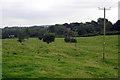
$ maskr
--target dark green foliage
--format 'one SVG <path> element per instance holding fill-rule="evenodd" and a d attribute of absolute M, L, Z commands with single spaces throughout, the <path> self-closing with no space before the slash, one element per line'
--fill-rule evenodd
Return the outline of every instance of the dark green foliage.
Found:
<path fill-rule="evenodd" d="M 77 43 L 77 40 L 73 38 L 69 40 L 71 41 L 69 42 L 73 43 Z"/>
<path fill-rule="evenodd" d="M 18 37 L 18 42 L 22 43 L 22 42 L 26 41 L 24 40 L 29 38 L 29 36 L 30 32 L 29 32 L 28 28 L 24 29 L 23 30 L 19 32 Z"/>
<path fill-rule="evenodd" d="M 30 31 L 29 28 L 25 28 L 24 32 L 26 40 L 27 39 L 28 39 L 30 35 Z"/>
<path fill-rule="evenodd" d="M 24 33 L 20 32 L 18 35 L 18 40 L 17 41 L 21 43 L 25 41 L 26 35 Z"/>
<path fill-rule="evenodd" d="M 43 40 L 41 39 L 44 37 L 40 36 L 38 38 L 39 40 Z"/>
<path fill-rule="evenodd" d="M 6 27 L 2 29 L 2 37 L 3 39 L 8 38 L 9 38 L 10 35 L 14 35 L 15 38 L 18 37 L 19 33 L 22 31 L 24 31 L 26 34 L 27 35 L 26 38 L 33 37 L 37 37 L 42 34 L 46 33 L 47 30 L 46 27 L 41 26 L 37 26 L 27 27 L 29 28 L 25 27 L 19 27 L 15 26 L 17 27 Z"/>
<path fill-rule="evenodd" d="M 120 20 L 118 20 L 113 26 L 113 30 L 120 31 Z"/>
<path fill-rule="evenodd" d="M 78 35 L 81 36 L 85 36 L 83 35 L 87 34 L 87 30 L 86 32 L 85 27 L 81 26 L 78 28 Z"/>
<path fill-rule="evenodd" d="M 6 27 L 2 29 L 2 39 L 9 38 L 10 35 L 14 35 L 14 37 L 17 37 L 18 33 L 21 28 L 15 27 Z"/>
<path fill-rule="evenodd" d="M 64 40 L 66 42 L 77 43 L 77 40 L 73 38 L 67 37 L 65 37 Z"/>
<path fill-rule="evenodd" d="M 50 42 L 54 42 L 55 38 L 55 34 L 51 33 L 45 33 L 43 37 L 43 42 L 47 42 L 47 44 L 52 43 Z"/>
<path fill-rule="evenodd" d="M 30 37 L 37 37 L 42 36 L 47 32 L 54 33 L 54 34 L 58 36 L 56 37 L 63 36 L 75 36 L 75 35 L 72 34 L 76 34 L 76 36 L 91 36 L 99 35 L 103 35 L 104 19 L 105 18 L 98 18 L 97 22 L 92 20 L 91 22 L 87 22 L 83 23 L 73 22 L 69 24 L 68 23 L 60 24 L 51 25 L 47 27 L 43 26 L 33 26 L 28 28 L 26 27 L 6 27 L 2 29 L 2 37 L 3 39 L 8 38 L 10 38 L 10 35 L 14 35 L 15 38 L 18 37 L 19 32 L 24 31 L 25 35 L 26 35 L 26 39 L 28 39 Z M 114 24 L 107 19 L 105 19 L 106 23 L 106 35 L 117 34 L 118 34 L 120 29 L 119 24 L 120 24 L 120 20 L 119 20 Z M 69 28 L 70 30 L 67 29 Z"/>
<path fill-rule="evenodd" d="M 63 35 L 64 31 L 64 26 L 59 24 L 56 24 L 48 27 L 48 31 L 51 33 L 55 33 L 57 35 Z"/>
<path fill-rule="evenodd" d="M 100 31 L 99 30 L 100 34 L 103 34 L 104 29 L 103 31 L 104 27 L 104 18 L 99 18 L 97 22 L 98 22 L 98 26 Z M 107 20 L 109 19 L 105 19 L 106 25 L 106 34 L 113 30 L 113 26 L 111 22 L 109 21 Z"/>
<path fill-rule="evenodd" d="M 15 53 L 14 51 L 13 55 L 17 55 L 16 51 Z"/>
<path fill-rule="evenodd" d="M 54 33 L 55 31 L 55 26 L 51 25 L 53 26 L 49 26 L 48 30 L 50 31 L 48 32 Z"/>
<path fill-rule="evenodd" d="M 21 43 L 25 40 L 20 39 L 16 40 Z"/>
<path fill-rule="evenodd" d="M 70 42 L 70 38 L 69 37 L 65 37 L 64 40 L 66 42 Z"/>

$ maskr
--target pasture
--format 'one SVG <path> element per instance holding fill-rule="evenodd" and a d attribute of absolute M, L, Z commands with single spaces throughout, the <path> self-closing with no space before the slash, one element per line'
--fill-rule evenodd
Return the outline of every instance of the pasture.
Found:
<path fill-rule="evenodd" d="M 118 76 L 118 35 L 114 35 L 110 36 L 106 36 L 106 45 L 105 56 L 105 60 L 102 60 L 102 49 L 103 45 L 102 40 L 103 42 L 103 36 L 85 37 L 76 37 L 76 38 L 78 42 L 77 44 L 73 43 L 68 43 L 64 42 L 64 38 L 57 38 L 54 40 L 56 41 L 49 44 L 46 43 L 41 41 L 36 38 L 30 38 L 24 42 L 24 45 L 21 45 L 18 41 L 17 43 L 17 39 L 3 39 L 2 42 L 3 43 L 2 46 L 2 71 L 3 78 L 117 78 Z"/>

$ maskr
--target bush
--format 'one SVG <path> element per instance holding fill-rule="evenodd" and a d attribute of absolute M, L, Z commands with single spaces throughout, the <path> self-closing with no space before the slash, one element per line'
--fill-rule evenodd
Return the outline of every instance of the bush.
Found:
<path fill-rule="evenodd" d="M 40 36 L 38 38 L 39 40 L 43 40 L 41 39 L 44 37 Z"/>
<path fill-rule="evenodd" d="M 70 42 L 70 38 L 68 37 L 67 37 L 63 40 L 66 42 Z"/>
<path fill-rule="evenodd" d="M 50 42 L 54 42 L 55 38 L 55 34 L 51 33 L 45 33 L 43 37 L 43 42 L 47 42 L 48 45 Z"/>
<path fill-rule="evenodd" d="M 21 43 L 21 45 L 25 45 L 22 43 L 26 40 L 22 39 L 18 39 L 17 41 Z"/>
<path fill-rule="evenodd" d="M 67 37 L 63 40 L 66 42 L 77 43 L 77 40 L 72 38 Z"/>
<path fill-rule="evenodd" d="M 77 43 L 77 40 L 75 39 L 70 39 L 70 42 L 75 43 Z"/>

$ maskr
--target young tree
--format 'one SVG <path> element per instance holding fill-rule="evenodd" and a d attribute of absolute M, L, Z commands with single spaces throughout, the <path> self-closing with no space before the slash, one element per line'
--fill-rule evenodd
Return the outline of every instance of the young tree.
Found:
<path fill-rule="evenodd" d="M 29 28 L 25 28 L 24 32 L 26 40 L 27 39 L 29 39 L 30 32 Z"/>
<path fill-rule="evenodd" d="M 43 42 L 47 42 L 47 44 L 52 43 L 50 42 L 54 42 L 55 38 L 55 34 L 51 33 L 45 33 L 43 36 Z"/>
<path fill-rule="evenodd" d="M 22 32 L 21 31 L 18 35 L 18 43 L 19 41 L 22 45 L 22 42 L 24 42 L 26 37 L 26 36 L 27 35 Z"/>
<path fill-rule="evenodd" d="M 70 42 L 70 37 L 65 37 L 64 40 L 66 42 Z"/>

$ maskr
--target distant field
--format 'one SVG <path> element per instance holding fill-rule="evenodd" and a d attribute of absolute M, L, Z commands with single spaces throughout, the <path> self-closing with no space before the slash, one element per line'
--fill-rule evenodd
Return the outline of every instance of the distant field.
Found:
<path fill-rule="evenodd" d="M 65 43 L 63 38 L 56 38 L 55 42 L 48 44 L 39 40 L 36 38 L 29 38 L 31 39 L 25 41 L 23 46 L 19 42 L 17 42 L 17 39 L 3 39 L 3 48 L 2 52 L 3 68 L 3 78 L 117 78 L 118 76 L 118 35 L 114 35 L 110 36 L 107 36 L 106 39 L 106 59 L 104 62 L 102 59 L 102 36 L 88 37 L 77 37 L 78 42 L 75 47 L 75 43 Z"/>

